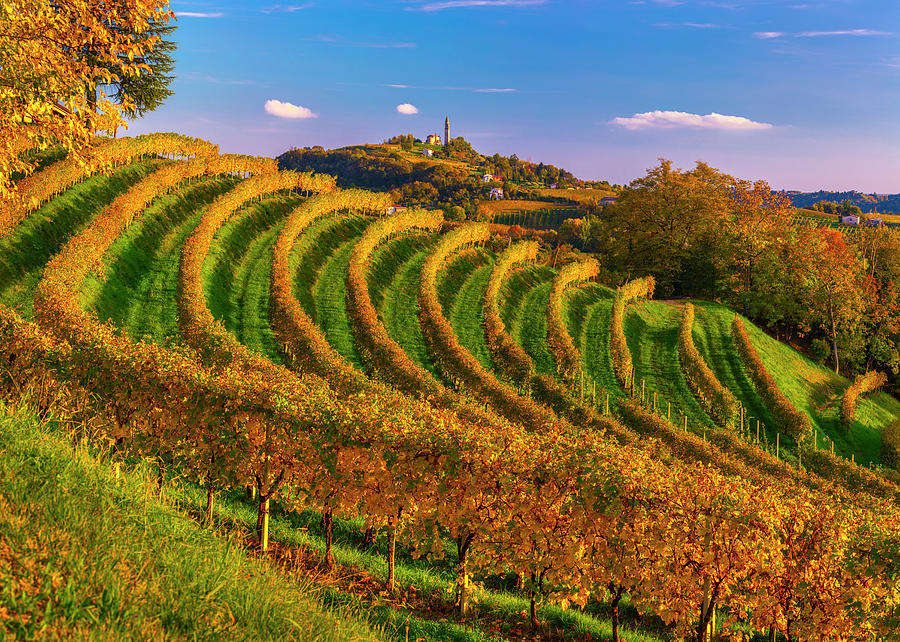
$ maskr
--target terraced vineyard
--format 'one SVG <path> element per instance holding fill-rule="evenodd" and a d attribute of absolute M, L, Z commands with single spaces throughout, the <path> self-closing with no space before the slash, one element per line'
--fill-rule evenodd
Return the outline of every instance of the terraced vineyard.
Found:
<path fill-rule="evenodd" d="M 52 411 L 106 446 L 129 468 L 151 459 L 170 480 L 181 509 L 233 531 L 281 570 L 286 587 L 298 571 L 321 585 L 321 608 L 353 613 L 384 638 L 443 640 L 655 638 L 730 630 L 761 638 L 772 630 L 832 639 L 895 639 L 896 561 L 889 555 L 900 540 L 899 487 L 879 470 L 881 430 L 900 416 L 900 401 L 882 392 L 860 399 L 852 426 L 841 426 L 840 401 L 850 382 L 814 364 L 744 320 L 762 363 L 789 402 L 810 418 L 813 435 L 789 437 L 754 382 L 732 336 L 733 310 L 699 301 L 690 335 L 713 375 L 740 403 L 739 413 L 725 422 L 714 419 L 681 359 L 682 301 L 647 301 L 644 282 L 618 289 L 596 282 L 597 264 L 548 267 L 483 225 L 442 223 L 436 214 L 411 209 L 389 216 L 386 195 L 335 190 L 332 178 L 277 171 L 273 161 L 223 155 L 207 143 L 171 134 L 104 143 L 120 164 L 107 175 L 75 176 L 52 163 L 20 186 L 25 193 L 54 194 L 41 207 L 11 206 L 0 217 L 0 354 L 0 387 L 7 401 Z M 0 597 L 0 607 L 15 611 L 22 603 Z M 811 538 L 809 547 L 794 547 L 794 536 Z M 13 634 L 33 633 L 26 621 Z"/>

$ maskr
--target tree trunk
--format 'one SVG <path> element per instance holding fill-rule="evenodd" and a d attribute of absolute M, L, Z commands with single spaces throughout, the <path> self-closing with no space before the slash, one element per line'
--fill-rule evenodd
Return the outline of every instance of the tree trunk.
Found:
<path fill-rule="evenodd" d="M 538 627 L 538 622 L 536 610 L 536 591 L 532 587 L 530 597 L 530 608 L 529 606 L 530 623 L 532 631 L 537 631 Z"/>
<path fill-rule="evenodd" d="M 388 574 L 387 587 L 388 591 L 393 592 L 395 584 L 395 562 L 396 540 L 396 529 L 393 516 L 389 521 L 388 526 L 389 547 L 388 554 Z"/>
<path fill-rule="evenodd" d="M 769 631 L 769 642 L 776 642 L 777 633 L 774 625 L 771 625 Z"/>
<path fill-rule="evenodd" d="M 260 550 L 263 552 L 268 552 L 269 507 L 269 498 L 263 499 L 261 494 L 258 507 L 257 532 Z"/>
<path fill-rule="evenodd" d="M 457 604 L 459 615 L 466 616 L 468 609 L 468 593 L 469 585 L 467 571 L 467 554 L 472 542 L 474 538 L 474 533 L 469 533 L 464 536 L 459 534 L 457 537 L 458 563 L 457 594 Z"/>
<path fill-rule="evenodd" d="M 623 587 L 610 584 L 609 588 L 613 597 L 610 605 L 611 609 L 611 619 L 613 642 L 621 642 L 619 630 L 619 605 L 625 589 Z"/>
<path fill-rule="evenodd" d="M 367 550 L 372 547 L 375 543 L 375 537 L 376 529 L 371 526 L 367 526 L 365 530 L 363 540 L 361 546 L 361 550 Z"/>
<path fill-rule="evenodd" d="M 829 314 L 831 325 L 831 334 L 833 349 L 833 355 L 835 363 L 835 373 L 839 373 L 839 363 L 837 342 L 836 335 L 836 326 L 834 318 L 833 304 L 829 303 Z"/>
<path fill-rule="evenodd" d="M 213 510 L 214 488 L 211 484 L 207 489 L 207 496 L 205 512 L 206 521 L 207 525 L 211 525 L 213 518 Z"/>
<path fill-rule="evenodd" d="M 329 508 L 324 511 L 323 514 L 325 537 L 325 544 L 326 548 L 325 553 L 325 560 L 326 570 L 330 572 L 334 566 L 334 560 L 332 552 L 333 534 L 333 511 Z"/>

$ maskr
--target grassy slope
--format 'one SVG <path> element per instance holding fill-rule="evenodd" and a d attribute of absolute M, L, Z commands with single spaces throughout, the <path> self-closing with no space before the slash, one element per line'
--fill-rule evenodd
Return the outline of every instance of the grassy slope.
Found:
<path fill-rule="evenodd" d="M 204 283 L 210 310 L 238 340 L 276 362 L 280 362 L 279 350 L 268 323 L 269 280 L 271 265 L 271 251 L 285 216 L 299 204 L 299 198 L 292 196 L 280 196 L 255 204 L 231 220 L 217 232 L 213 245 L 204 266 Z"/>
<path fill-rule="evenodd" d="M 513 335 L 532 358 L 535 364 L 535 369 L 538 374 L 556 375 L 556 362 L 546 343 L 546 312 L 551 286 L 551 279 L 534 287 L 526 294 L 517 326 L 513 331 Z"/>
<path fill-rule="evenodd" d="M 33 416 L 0 406 L 0 630 L 15 638 L 39 637 L 107 639 L 236 639 L 349 640 L 378 639 L 371 628 L 345 613 L 332 614 L 322 609 L 307 589 L 247 555 L 232 541 L 203 528 L 174 507 L 170 498 L 157 500 L 153 478 L 149 470 L 126 472 L 118 480 L 112 465 L 81 449 L 74 449 L 54 422 L 40 424 Z"/>
<path fill-rule="evenodd" d="M 714 425 L 692 393 L 682 372 L 678 353 L 677 340 L 681 311 L 679 307 L 655 301 L 650 301 L 628 306 L 625 317 L 625 331 L 635 370 L 636 394 L 640 396 L 642 379 L 646 384 L 647 400 L 652 399 L 653 392 L 658 392 L 658 406 L 666 410 L 668 401 L 672 404 L 672 422 L 680 425 L 683 417 L 687 417 L 688 426 L 694 428 Z"/>
<path fill-rule="evenodd" d="M 41 278 L 45 264 L 62 246 L 70 238 L 82 228 L 118 196 L 148 174 L 153 168 L 153 163 L 139 163 L 118 169 L 109 176 L 94 176 L 76 185 L 38 210 L 14 229 L 10 235 L 0 240 L 0 303 L 19 309 L 21 314 L 30 319 L 32 315 L 32 300 L 34 291 Z"/>
<path fill-rule="evenodd" d="M 317 323 L 322 328 L 329 343 L 349 362 L 364 372 L 364 364 L 357 350 L 346 306 L 346 278 L 351 254 L 354 246 L 361 236 L 364 230 L 360 229 L 359 234 L 341 244 L 322 267 L 314 286 L 314 295 Z"/>
<path fill-rule="evenodd" d="M 297 239 L 290 257 L 290 265 L 293 275 L 293 293 L 308 315 L 315 321 L 317 316 L 314 294 L 315 285 L 322 267 L 337 248 L 350 239 L 358 238 L 367 223 L 364 218 L 340 216 L 321 220 L 313 224 Z"/>
<path fill-rule="evenodd" d="M 429 252 L 438 238 L 433 235 L 417 235 L 403 238 L 386 243 L 373 254 L 368 280 L 372 300 L 388 333 L 400 345 L 413 361 L 434 374 L 436 373 L 424 340 L 418 318 L 419 309 L 417 297 L 420 272 Z"/>
<path fill-rule="evenodd" d="M 234 180 L 229 178 L 210 178 L 183 188 L 177 195 L 166 196 L 155 201 L 138 221 L 129 227 L 104 256 L 105 274 L 88 276 L 83 286 L 81 300 L 83 308 L 95 311 L 101 319 L 110 319 L 132 337 L 148 336 L 158 343 L 165 343 L 178 338 L 176 301 L 180 251 L 186 238 L 192 232 L 209 203 L 234 185 Z"/>
<path fill-rule="evenodd" d="M 487 263 L 472 273 L 459 287 L 459 292 L 454 298 L 450 315 L 450 321 L 462 345 L 472 353 L 487 370 L 492 370 L 492 360 L 485 336 L 484 329 L 484 310 L 483 305 L 484 297 L 491 271 L 493 267 L 493 262 L 489 257 Z"/>
<path fill-rule="evenodd" d="M 592 286 L 591 290 L 584 296 L 587 301 L 597 298 L 585 309 L 585 319 L 581 335 L 575 337 L 576 345 L 580 348 L 586 374 L 589 380 L 596 383 L 598 391 L 598 400 L 601 391 L 609 393 L 611 402 L 625 394 L 619 385 L 612 366 L 609 344 L 610 330 L 614 292 L 607 288 Z"/>
<path fill-rule="evenodd" d="M 900 416 L 900 401 L 885 393 L 878 393 L 863 400 L 858 405 L 855 424 L 849 433 L 842 431 L 839 420 L 840 399 L 849 382 L 828 369 L 816 364 L 788 346 L 773 339 L 751 323 L 746 323 L 751 337 L 761 357 L 782 391 L 799 409 L 809 414 L 819 434 L 819 444 L 821 448 L 823 434 L 835 442 L 835 451 L 846 457 L 855 456 L 856 461 L 863 464 L 878 463 L 880 454 L 880 430 L 891 421 Z M 717 304 L 697 302 L 698 328 L 695 333 L 701 353 L 711 361 L 713 369 L 726 385 L 734 384 L 738 389 L 734 391 L 745 405 L 752 400 L 745 393 L 748 382 L 734 375 L 736 356 L 731 342 L 730 325 L 734 315 L 733 310 Z"/>

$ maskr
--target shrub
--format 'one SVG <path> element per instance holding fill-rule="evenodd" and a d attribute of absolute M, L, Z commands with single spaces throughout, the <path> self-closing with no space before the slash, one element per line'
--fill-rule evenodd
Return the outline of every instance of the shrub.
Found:
<path fill-rule="evenodd" d="M 610 351 L 613 368 L 621 385 L 626 386 L 631 376 L 633 364 L 631 355 L 624 331 L 624 321 L 625 307 L 629 301 L 645 296 L 648 298 L 652 297 L 656 282 L 652 276 L 633 280 L 620 287 L 617 292 L 614 301 L 612 313 L 610 335 Z"/>
<path fill-rule="evenodd" d="M 842 399 L 841 406 L 841 422 L 845 429 L 849 427 L 853 423 L 857 401 L 860 396 L 876 389 L 882 386 L 887 382 L 887 378 L 885 374 L 877 371 L 872 371 L 858 376 L 855 380 L 847 389 Z"/>
<path fill-rule="evenodd" d="M 732 334 L 736 350 L 744 367 L 768 410 L 772 413 L 778 427 L 791 436 L 800 444 L 812 433 L 813 428 L 810 418 L 804 413 L 796 409 L 778 388 L 774 380 L 768 372 L 751 342 L 745 326 L 736 314 L 732 326 Z"/>
<path fill-rule="evenodd" d="M 692 330 L 694 322 L 694 308 L 692 304 L 686 303 L 683 308 L 678 344 L 682 369 L 691 388 L 697 398 L 711 416 L 722 425 L 732 422 L 740 409 L 736 398 L 716 377 L 696 348 L 693 339 Z"/>

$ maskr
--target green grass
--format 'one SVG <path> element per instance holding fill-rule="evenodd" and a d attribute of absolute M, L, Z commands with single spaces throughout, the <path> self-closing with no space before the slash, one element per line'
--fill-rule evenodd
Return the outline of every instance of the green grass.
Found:
<path fill-rule="evenodd" d="M 322 219 L 312 224 L 295 242 L 289 261 L 293 276 L 293 293 L 303 308 L 313 321 L 318 320 L 314 294 L 315 286 L 321 269 L 338 247 L 348 241 L 360 237 L 368 222 L 365 218 L 341 216 Z"/>
<path fill-rule="evenodd" d="M 493 260 L 487 256 L 486 264 L 471 273 L 465 281 L 458 285 L 459 291 L 454 298 L 449 318 L 452 326 L 458 336 L 460 343 L 476 357 L 483 367 L 489 371 L 493 368 L 492 360 L 485 336 L 484 327 L 484 296 L 493 266 Z"/>
<path fill-rule="evenodd" d="M 535 365 L 535 372 L 556 377 L 556 362 L 547 345 L 547 324 L 546 311 L 549 300 L 549 295 L 552 284 L 549 280 L 531 289 L 525 296 L 517 329 L 517 333 L 513 335 L 532 358 Z"/>
<path fill-rule="evenodd" d="M 880 430 L 900 415 L 900 401 L 884 392 L 868 396 L 858 404 L 855 422 L 848 433 L 841 427 L 839 416 L 841 398 L 850 382 L 827 368 L 812 361 L 790 347 L 770 337 L 752 323 L 746 323 L 754 345 L 780 389 L 798 409 L 809 414 L 818 433 L 819 446 L 835 444 L 835 452 L 864 465 L 880 462 Z M 719 304 L 696 302 L 698 320 L 695 331 L 698 348 L 724 383 L 731 388 L 752 414 L 758 408 L 750 406 L 756 393 L 739 366 L 731 338 L 730 327 L 735 311 Z"/>
<path fill-rule="evenodd" d="M 268 324 L 269 281 L 272 249 L 285 217 L 301 201 L 294 195 L 267 199 L 251 206 L 225 224 L 217 233 L 204 266 L 204 285 L 210 310 L 240 342 L 279 364 L 280 356 L 276 341 Z"/>
<path fill-rule="evenodd" d="M 386 243 L 373 254 L 368 280 L 372 300 L 388 333 L 404 350 L 414 362 L 436 375 L 436 371 L 429 355 L 419 322 L 418 289 L 421 271 L 428 254 L 435 244 L 437 236 L 432 235 L 414 235 Z"/>
<path fill-rule="evenodd" d="M 104 639 L 206 639 L 377 640 L 376 632 L 344 606 L 330 613 L 318 603 L 307 583 L 293 580 L 246 554 L 232 539 L 203 528 L 166 500 L 156 498 L 154 476 L 144 467 L 116 476 L 113 465 L 83 448 L 74 449 L 54 422 L 40 423 L 32 416 L 0 406 L 0 612 L 0 629 L 13 638 Z"/>
<path fill-rule="evenodd" d="M 176 194 L 162 197 L 154 201 L 141 217 L 120 236 L 103 257 L 105 273 L 88 276 L 81 289 L 81 300 L 83 308 L 95 311 L 100 319 L 111 320 L 133 338 L 149 337 L 157 343 L 165 344 L 177 339 L 178 331 L 176 300 L 180 251 L 185 240 L 195 228 L 207 206 L 217 197 L 234 186 L 234 178 L 207 178 L 183 188 Z"/>
<path fill-rule="evenodd" d="M 33 294 L 41 279 L 44 267 L 51 257 L 56 254 L 67 241 L 84 227 L 118 196 L 126 191 L 154 169 L 155 163 L 146 162 L 129 165 L 115 171 L 110 176 L 96 175 L 74 186 L 34 212 L 8 235 L 0 240 L 0 303 L 19 310 L 27 320 L 33 317 Z"/>
<path fill-rule="evenodd" d="M 597 386 L 598 396 L 604 391 L 610 393 L 610 402 L 613 406 L 615 400 L 626 396 L 619 384 L 612 366 L 609 342 L 614 293 L 611 289 L 594 286 L 593 293 L 598 299 L 585 310 L 585 318 L 583 331 L 580 337 L 573 337 L 582 354 L 582 358 L 587 378 Z"/>
<path fill-rule="evenodd" d="M 364 227 L 370 220 L 364 219 L 357 235 L 342 243 L 323 265 L 314 286 L 314 298 L 317 323 L 323 330 L 327 340 L 348 362 L 361 371 L 366 371 L 362 359 L 357 349 L 346 305 L 346 279 L 350 258 L 354 245 L 362 235 Z"/>
<path fill-rule="evenodd" d="M 668 402 L 672 404 L 671 416 L 672 424 L 681 425 L 683 416 L 687 418 L 689 428 L 703 431 L 702 427 L 715 425 L 694 396 L 682 372 L 677 344 L 679 324 L 681 313 L 680 307 L 654 301 L 648 301 L 627 307 L 625 317 L 625 331 L 635 370 L 635 394 L 640 397 L 642 381 L 646 384 L 647 401 L 652 400 L 653 392 L 658 393 L 657 404 L 666 414 Z"/>

